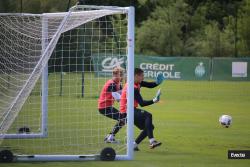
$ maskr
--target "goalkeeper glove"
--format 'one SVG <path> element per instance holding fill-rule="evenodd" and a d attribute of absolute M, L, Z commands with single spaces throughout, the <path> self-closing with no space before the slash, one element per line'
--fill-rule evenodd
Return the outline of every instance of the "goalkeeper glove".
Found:
<path fill-rule="evenodd" d="M 158 75 L 156 79 L 156 84 L 159 85 L 163 82 L 165 78 L 164 77 L 162 73 L 158 74 Z"/>
<path fill-rule="evenodd" d="M 121 95 L 117 92 L 112 92 L 112 95 L 115 100 L 119 102 L 121 97 Z"/>
<path fill-rule="evenodd" d="M 159 89 L 156 94 L 155 98 L 153 100 L 154 104 L 155 103 L 159 102 L 161 93 L 161 90 Z"/>

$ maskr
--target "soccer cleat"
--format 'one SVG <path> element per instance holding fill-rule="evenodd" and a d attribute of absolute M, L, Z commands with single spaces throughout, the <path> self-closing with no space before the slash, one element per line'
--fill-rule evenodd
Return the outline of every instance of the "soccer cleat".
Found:
<path fill-rule="evenodd" d="M 115 139 L 115 138 L 112 134 L 108 134 L 104 139 L 105 143 L 118 143 Z"/>
<path fill-rule="evenodd" d="M 134 151 L 140 151 L 137 145 L 135 148 L 134 146 Z"/>
<path fill-rule="evenodd" d="M 150 149 L 154 149 L 154 148 L 159 146 L 163 143 L 160 142 L 154 141 L 149 145 Z"/>

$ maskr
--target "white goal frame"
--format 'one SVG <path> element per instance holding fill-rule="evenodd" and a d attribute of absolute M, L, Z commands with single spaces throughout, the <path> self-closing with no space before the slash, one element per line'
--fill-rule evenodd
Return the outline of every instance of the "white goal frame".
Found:
<path fill-rule="evenodd" d="M 118 10 L 128 14 L 127 37 L 127 80 L 128 84 L 127 109 L 127 151 L 125 155 L 116 155 L 116 160 L 132 160 L 134 156 L 133 144 L 134 134 L 133 126 L 134 124 L 134 86 L 133 88 L 134 82 L 134 30 L 135 14 L 134 7 L 125 7 L 105 6 L 83 5 L 78 5 L 71 8 L 69 12 L 76 10 L 82 10 L 86 8 L 91 9 L 103 9 Z M 42 85 L 41 88 L 41 118 L 40 133 L 16 133 L 0 135 L 0 139 L 16 139 L 39 138 L 46 138 L 48 135 L 47 131 L 48 125 L 48 63 L 43 70 L 41 80 Z M 16 155 L 15 158 L 16 161 L 72 161 L 95 160 L 99 160 L 101 155 L 63 155 Z M 42 30 L 42 35 L 43 39 L 47 39 L 49 33 L 45 31 L 48 27 L 48 24 L 46 20 L 46 16 L 61 15 L 61 13 L 43 13 Z M 42 54 L 44 53 L 46 48 L 48 45 L 48 41 L 42 40 Z M 61 24 L 59 30 L 65 25 Z M 66 16 L 64 19 L 68 17 Z"/>

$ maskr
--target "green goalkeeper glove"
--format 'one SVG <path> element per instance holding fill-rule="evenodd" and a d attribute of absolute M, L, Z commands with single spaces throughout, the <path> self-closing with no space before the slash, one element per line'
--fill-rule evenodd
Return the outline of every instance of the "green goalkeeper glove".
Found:
<path fill-rule="evenodd" d="M 164 80 L 165 79 L 162 73 L 158 74 L 158 75 L 155 82 L 156 82 L 157 85 L 160 85 Z"/>

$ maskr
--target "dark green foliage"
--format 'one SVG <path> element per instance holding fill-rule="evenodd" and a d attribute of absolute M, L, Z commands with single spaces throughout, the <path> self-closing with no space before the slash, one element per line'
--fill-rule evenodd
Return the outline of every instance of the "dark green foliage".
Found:
<path fill-rule="evenodd" d="M 211 57 L 246 56 L 250 56 L 250 31 L 247 30 L 250 25 L 250 7 L 249 0 L 101 0 L 83 0 L 84 4 L 89 5 L 129 6 L 131 5 L 135 6 L 136 12 L 136 52 L 139 54 L 146 54 L 166 56 L 207 56 Z M 0 12 L 21 12 L 21 1 L 22 1 L 22 12 L 29 13 L 58 12 L 57 11 L 63 12 L 67 10 L 69 1 L 71 6 L 75 5 L 79 0 L 63 0 L 59 2 L 58 0 L 18 0 L 12 1 L 6 0 L 0 2 Z"/>

